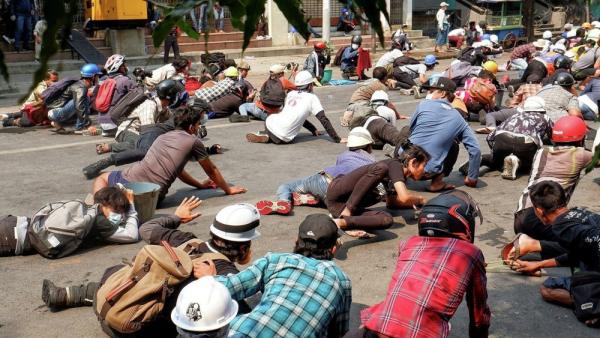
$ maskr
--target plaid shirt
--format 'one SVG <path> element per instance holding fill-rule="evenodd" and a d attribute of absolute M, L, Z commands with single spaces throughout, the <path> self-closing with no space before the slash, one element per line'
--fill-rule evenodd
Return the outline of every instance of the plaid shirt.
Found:
<path fill-rule="evenodd" d="M 225 78 L 220 81 L 214 86 L 207 88 L 203 88 L 196 91 L 195 94 L 196 97 L 201 99 L 208 103 L 215 101 L 224 96 L 232 92 L 236 87 L 236 81 L 229 78 Z"/>
<path fill-rule="evenodd" d="M 509 107 L 514 108 L 519 107 L 523 105 L 526 99 L 537 94 L 541 89 L 542 85 L 538 83 L 531 83 L 527 84 L 524 84 L 520 86 L 518 90 L 514 93 L 513 97 L 509 104 Z"/>
<path fill-rule="evenodd" d="M 535 47 L 532 43 L 528 43 L 530 44 L 525 44 L 514 48 L 512 53 L 510 57 L 510 60 L 518 59 L 522 58 L 526 59 L 530 57 L 536 53 L 537 51 Z"/>
<path fill-rule="evenodd" d="M 483 253 L 476 246 L 466 241 L 450 238 L 414 236 L 400 243 L 397 266 L 389 286 L 386 300 L 361 311 L 361 319 L 364 326 L 370 330 L 392 337 L 448 337 L 450 329 L 448 322 L 457 310 L 466 292 L 471 321 L 471 328 L 486 331 L 490 323 L 490 311 L 487 304 L 486 278 Z"/>
<path fill-rule="evenodd" d="M 261 301 L 250 313 L 237 316 L 231 323 L 229 337 L 342 337 L 349 329 L 349 312 L 352 301 L 351 296 L 351 283 L 347 275 L 332 261 L 314 259 L 295 254 L 268 253 L 265 257 L 259 259 L 247 268 L 236 275 L 214 277 L 227 286 L 234 300 L 241 300 L 262 291 Z"/>

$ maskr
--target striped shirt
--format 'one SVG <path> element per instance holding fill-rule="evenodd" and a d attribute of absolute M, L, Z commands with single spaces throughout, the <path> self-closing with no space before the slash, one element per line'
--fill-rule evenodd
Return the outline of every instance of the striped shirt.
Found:
<path fill-rule="evenodd" d="M 315 259 L 296 254 L 278 253 L 269 253 L 264 257 L 259 259 L 247 268 L 236 275 L 214 277 L 228 288 L 234 300 L 242 300 L 259 292 L 263 292 L 260 302 L 250 313 L 237 316 L 230 324 L 229 337 L 307 337 L 342 337 L 349 329 L 349 312 L 352 301 L 351 296 L 351 283 L 347 275 L 332 261 Z"/>

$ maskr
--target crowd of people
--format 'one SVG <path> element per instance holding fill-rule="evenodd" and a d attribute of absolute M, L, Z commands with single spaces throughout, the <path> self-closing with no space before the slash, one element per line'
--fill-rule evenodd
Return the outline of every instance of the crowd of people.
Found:
<path fill-rule="evenodd" d="M 458 47 L 467 44 L 447 68 L 434 73 L 439 64 L 435 55 L 427 55 L 422 62 L 410 56 L 410 44 L 405 35 L 394 34 L 391 49 L 378 60 L 369 79 L 355 90 L 339 123 L 349 131 L 346 139 L 338 134 L 314 90 L 331 60 L 324 43 L 316 42 L 301 71 L 292 65 L 293 80 L 285 75 L 286 65 L 275 63 L 258 91 L 247 79 L 250 64 L 216 57 L 198 68 L 183 57 L 154 70 L 135 69 L 130 78 L 125 57 L 113 54 L 104 65 L 85 64 L 77 78 L 63 78 L 52 69 L 17 112 L 0 115 L 3 127 L 52 126 L 53 133 L 114 136 L 114 142 L 97 143 L 95 153 L 110 155 L 82 169 L 86 179 L 94 179 L 89 199 L 48 203 L 31 217 L 9 216 L 0 218 L 0 256 L 11 256 L 37 253 L 52 260 L 70 255 L 85 242 L 133 243 L 142 240 L 148 244 L 136 256 L 134 264 L 108 267 L 100 281 L 63 287 L 44 279 L 41 299 L 53 310 L 92 305 L 105 332 L 110 335 L 205 337 L 366 337 L 449 336 L 451 319 L 465 295 L 469 312 L 469 337 L 487 337 L 491 319 L 487 298 L 486 265 L 482 251 L 475 245 L 476 229 L 483 217 L 474 198 L 444 180 L 454 169 L 462 142 L 469 159 L 458 168 L 468 189 L 477 189 L 481 166 L 502 171 L 501 179 L 514 180 L 521 174 L 529 175 L 513 218 L 516 237 L 499 252 L 507 267 L 525 275 L 540 275 L 543 268 L 569 266 L 577 270 L 572 277 L 548 278 L 540 289 L 543 300 L 575 308 L 578 319 L 591 326 L 600 325 L 599 300 L 581 290 L 600 285 L 600 216 L 586 209 L 568 206 L 582 174 L 598 164 L 585 138 L 595 137 L 585 121 L 597 119 L 600 96 L 600 22 L 584 23 L 574 35 L 551 36 L 513 48 L 508 63 L 499 65 L 494 58 L 503 51 L 494 38 L 473 25 L 473 33 L 455 41 Z M 204 146 L 207 119 L 227 117 L 233 123 L 263 120 L 265 129 L 245 136 L 252 143 L 292 144 L 304 126 L 315 137 L 321 133 L 308 119 L 312 115 L 319 121 L 332 141 L 348 147 L 336 159 L 335 164 L 309 176 L 280 183 L 275 199 L 229 205 L 218 212 L 210 226 L 210 239 L 204 241 L 178 227 L 198 217 L 199 198 L 186 197 L 171 215 L 140 222 L 129 183 L 151 182 L 159 186 L 159 206 L 176 179 L 197 189 L 221 189 L 228 195 L 245 193 L 245 187 L 230 186 L 210 157 L 221 152 L 221 145 Z M 384 300 L 361 311 L 361 327 L 350 327 L 349 314 L 352 301 L 352 284 L 348 275 L 333 261 L 342 233 L 356 238 L 374 238 L 376 230 L 389 228 L 397 221 L 388 210 L 370 208 L 383 201 L 387 209 L 414 209 L 419 233 L 399 243 L 396 268 Z M 309 215 L 302 221 L 291 253 L 268 253 L 240 271 L 237 266 L 252 262 L 252 242 L 259 240 L 261 216 L 288 215 L 297 206 L 326 207 L 322 212 Z M 362 39 L 355 37 L 339 53 L 343 76 L 366 79 Z M 410 118 L 394 105 L 387 93 L 393 89 L 421 100 Z M 408 187 L 407 181 L 431 181 L 426 190 L 437 195 L 430 200 Z M 185 168 L 191 158 L 197 161 L 209 179 L 194 178 Z M 437 20 L 441 32 L 448 30 L 443 2 Z M 483 155 L 476 133 L 484 133 L 491 153 Z M 389 158 L 378 161 L 372 153 L 383 150 Z M 408 126 L 399 129 L 395 126 L 398 119 L 409 119 Z M 507 70 L 518 70 L 518 77 L 498 76 Z M 259 294 L 258 303 L 251 307 L 245 299 Z M 125 169 L 103 172 L 108 167 L 133 164 Z M 474 129 L 468 122 L 477 121 L 486 126 Z M 98 114 L 96 127 L 89 116 Z M 505 91 L 511 100 L 501 100 Z M 208 8 L 200 9 L 201 19 Z"/>

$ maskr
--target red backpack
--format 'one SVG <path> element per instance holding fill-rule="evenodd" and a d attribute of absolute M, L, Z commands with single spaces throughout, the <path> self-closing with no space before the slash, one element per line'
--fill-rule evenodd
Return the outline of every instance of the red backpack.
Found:
<path fill-rule="evenodd" d="M 110 77 L 103 81 L 100 85 L 99 89 L 94 102 L 94 108 L 97 112 L 101 113 L 105 113 L 109 110 L 116 87 L 117 82 L 115 78 L 110 78 Z"/>

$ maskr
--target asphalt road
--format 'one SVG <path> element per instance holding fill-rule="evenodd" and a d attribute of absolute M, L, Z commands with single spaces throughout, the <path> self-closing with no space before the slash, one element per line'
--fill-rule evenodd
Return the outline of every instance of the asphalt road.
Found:
<path fill-rule="evenodd" d="M 501 179 L 498 172 L 483 174 L 477 189 L 463 187 L 461 176 L 455 170 L 448 180 L 472 194 L 481 206 L 486 221 L 477 229 L 476 243 L 483 251 L 490 266 L 488 277 L 489 304 L 492 311 L 491 336 L 499 337 L 597 337 L 599 332 L 585 327 L 577 321 L 570 310 L 545 303 L 540 297 L 538 289 L 544 278 L 523 277 L 497 265 L 500 248 L 513 237 L 512 215 L 521 191 L 526 186 L 527 176 L 511 182 Z M 208 125 L 209 134 L 206 144 L 219 143 L 228 151 L 212 158 L 230 183 L 247 187 L 247 194 L 226 197 L 220 190 L 210 191 L 194 190 L 176 181 L 158 215 L 171 213 L 184 196 L 198 195 L 204 201 L 201 207 L 202 216 L 193 223 L 181 226 L 182 230 L 195 232 L 201 238 L 208 238 L 208 228 L 215 214 L 227 204 L 238 202 L 254 202 L 267 198 L 274 198 L 277 187 L 282 182 L 309 175 L 335 162 L 335 156 L 345 150 L 344 145 L 332 143 L 327 136 L 315 137 L 303 131 L 294 144 L 281 146 L 246 143 L 244 134 L 263 128 L 261 123 L 231 124 L 226 120 L 211 120 Z M 91 308 L 78 308 L 53 313 L 46 308 L 41 299 L 41 280 L 48 277 L 60 286 L 98 280 L 105 268 L 131 258 L 144 243 L 127 245 L 97 246 L 60 260 L 48 260 L 36 255 L 0 259 L 0 337 L 98 337 L 103 335 Z M 31 215 L 48 201 L 82 198 L 91 190 L 91 182 L 84 179 L 80 168 L 100 158 L 94 153 L 94 143 L 104 141 L 99 137 L 65 136 L 54 135 L 47 130 L 31 129 L 0 129 L 0 214 Z M 397 225 L 386 231 L 380 231 L 377 238 L 366 241 L 344 238 L 345 243 L 335 260 L 349 275 L 353 283 L 352 327 L 359 325 L 359 310 L 383 300 L 395 264 L 398 242 L 417 233 L 411 211 L 399 212 L 406 218 L 406 225 Z M 309 213 L 326 213 L 324 209 L 297 207 L 292 216 L 267 216 L 262 218 L 260 229 L 263 236 L 253 243 L 254 254 L 256 259 L 269 251 L 286 252 L 292 249 L 299 223 Z M 348 131 L 339 126 L 339 118 L 354 87 L 322 88 L 317 90 L 328 115 L 340 133 L 345 137 Z M 596 170 L 583 178 L 571 201 L 573 206 L 585 206 L 600 212 L 598 199 L 600 176 Z M 468 330 L 468 316 L 464 301 L 452 322 L 452 337 L 466 337 Z M 419 101 L 392 93 L 393 100 L 404 115 L 411 115 Z M 409 188 L 429 198 L 435 196 L 424 192 L 425 182 L 409 182 Z M 205 175 L 197 164 L 190 162 L 186 168 L 195 176 L 204 179 Z M 483 152 L 489 151 L 483 136 L 479 135 Z M 458 165 L 466 159 L 466 151 L 461 148 Z M 543 275 L 564 273 L 564 271 L 545 271 Z M 398 121 L 398 127 L 405 125 L 407 121 Z M 375 152 L 378 158 L 384 158 L 382 152 Z"/>

